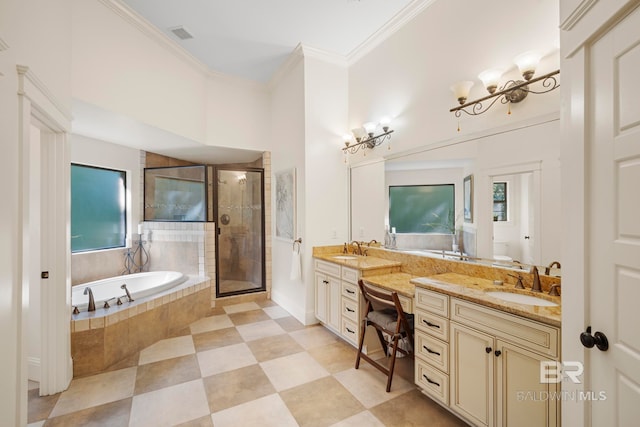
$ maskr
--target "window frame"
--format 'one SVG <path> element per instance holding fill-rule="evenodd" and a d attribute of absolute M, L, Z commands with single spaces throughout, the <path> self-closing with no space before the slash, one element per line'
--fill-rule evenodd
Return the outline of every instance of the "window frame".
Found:
<path fill-rule="evenodd" d="M 452 224 L 450 224 L 449 230 L 440 232 L 436 231 L 397 231 L 397 234 L 419 234 L 423 235 L 444 234 L 448 234 L 455 235 L 456 220 L 455 216 L 456 198 L 456 188 L 455 183 L 442 183 L 440 184 L 406 184 L 388 185 L 388 208 L 387 212 L 389 224 L 391 228 L 397 227 L 393 224 L 391 212 L 392 207 L 391 196 L 392 188 L 404 187 L 402 188 L 411 187 L 446 187 L 451 189 L 451 199 L 452 203 L 451 208 L 451 216 Z"/>
<path fill-rule="evenodd" d="M 501 223 L 505 223 L 510 221 L 510 216 L 509 212 L 510 202 L 509 191 L 510 187 L 509 182 L 505 180 L 506 181 L 492 181 L 492 218 L 493 222 Z M 503 211 L 505 216 L 504 219 L 496 219 L 495 210 L 494 208 L 496 203 L 505 205 Z M 503 201 L 495 199 L 496 193 L 495 188 L 496 184 L 500 185 L 504 185 L 504 199 Z"/>
<path fill-rule="evenodd" d="M 71 162 L 70 167 L 70 172 L 74 167 L 80 167 L 90 169 L 114 172 L 120 174 L 122 178 L 123 204 L 123 208 L 121 212 L 122 218 L 122 223 L 124 232 L 122 241 L 118 245 L 95 247 L 93 248 L 79 249 L 74 250 L 72 242 L 70 242 L 71 254 L 77 254 L 110 250 L 127 248 L 130 246 L 129 237 L 129 221 L 130 211 L 129 190 L 128 186 L 130 177 L 129 171 L 123 169 L 119 169 L 77 162 Z M 70 205 L 70 221 L 69 223 L 70 237 L 72 237 L 73 216 L 73 209 Z M 73 184 L 71 174 L 70 175 L 70 204 L 72 203 L 73 195 Z"/>

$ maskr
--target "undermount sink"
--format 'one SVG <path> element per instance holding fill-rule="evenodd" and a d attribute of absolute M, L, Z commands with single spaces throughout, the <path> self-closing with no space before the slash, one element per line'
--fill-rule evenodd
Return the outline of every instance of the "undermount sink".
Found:
<path fill-rule="evenodd" d="M 506 301 L 535 306 L 544 306 L 553 307 L 558 306 L 558 304 L 548 300 L 534 296 L 508 292 L 500 291 L 491 291 L 486 293 L 490 296 Z"/>
<path fill-rule="evenodd" d="M 353 255 L 339 255 L 337 256 L 333 256 L 334 259 L 344 260 L 348 260 L 357 259 L 357 256 Z"/>

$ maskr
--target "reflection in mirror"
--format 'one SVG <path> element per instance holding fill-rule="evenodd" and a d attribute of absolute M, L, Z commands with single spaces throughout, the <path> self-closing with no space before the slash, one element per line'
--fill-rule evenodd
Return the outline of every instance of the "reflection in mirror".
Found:
<path fill-rule="evenodd" d="M 416 252 L 435 250 L 438 254 L 453 252 L 454 242 L 458 245 L 453 256 L 460 258 L 459 251 L 463 251 L 463 261 L 479 262 L 494 266 L 520 269 L 520 261 L 526 270 L 535 264 L 541 274 L 559 276 L 561 227 L 560 165 L 559 161 L 560 141 L 559 122 L 557 116 L 550 116 L 478 134 L 463 136 L 455 140 L 413 148 L 404 153 L 390 153 L 384 161 L 384 170 L 379 166 L 382 162 L 351 166 L 351 186 L 352 202 L 351 231 L 354 240 L 384 239 L 384 234 L 393 224 L 389 223 L 389 187 L 395 185 L 422 185 L 455 184 L 455 234 L 398 233 L 396 237 L 397 249 Z M 464 176 L 474 175 L 473 222 L 464 222 L 462 217 Z M 494 183 L 506 183 L 506 201 L 494 197 Z M 377 189 L 371 188 L 378 182 L 385 193 L 382 203 Z M 376 199 L 375 203 L 366 200 Z"/>

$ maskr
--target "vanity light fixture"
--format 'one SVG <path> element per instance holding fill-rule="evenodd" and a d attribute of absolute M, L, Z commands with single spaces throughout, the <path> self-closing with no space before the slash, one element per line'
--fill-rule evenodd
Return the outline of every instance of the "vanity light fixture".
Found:
<path fill-rule="evenodd" d="M 501 70 L 491 69 L 482 72 L 478 77 L 490 94 L 486 96 L 467 103 L 467 99 L 474 82 L 468 81 L 459 82 L 450 87 L 460 105 L 451 109 L 450 112 L 454 112 L 456 117 L 460 117 L 463 112 L 472 116 L 480 115 L 487 111 L 499 100 L 503 104 L 508 104 L 508 114 L 512 114 L 510 108 L 511 103 L 518 103 L 525 99 L 529 93 L 542 94 L 554 90 L 560 86 L 555 76 L 561 73 L 559 69 L 538 77 L 534 78 L 535 70 L 542 56 L 532 51 L 517 56 L 514 60 L 525 80 L 509 80 L 499 87 L 499 82 L 502 75 Z M 542 88 L 534 90 L 529 86 L 540 81 Z M 481 103 L 492 100 L 486 107 Z"/>
<path fill-rule="evenodd" d="M 343 136 L 345 145 L 342 149 L 345 156 L 345 164 L 347 161 L 347 154 L 356 154 L 361 148 L 366 157 L 366 149 L 372 149 L 380 145 L 386 140 L 388 144 L 388 149 L 390 149 L 390 134 L 394 132 L 394 131 L 390 129 L 390 119 L 386 117 L 383 117 L 378 124 L 371 122 L 367 122 L 361 127 L 353 129 L 350 134 L 346 134 Z M 380 127 L 382 131 L 376 135 L 376 130 Z"/>

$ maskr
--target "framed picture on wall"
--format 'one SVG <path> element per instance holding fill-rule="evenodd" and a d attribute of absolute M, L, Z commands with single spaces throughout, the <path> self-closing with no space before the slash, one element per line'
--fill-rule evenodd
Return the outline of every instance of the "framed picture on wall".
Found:
<path fill-rule="evenodd" d="M 468 175 L 470 176 L 465 177 L 463 183 L 463 189 L 464 211 L 464 222 L 473 222 L 473 175 Z"/>
<path fill-rule="evenodd" d="M 296 172 L 295 168 L 285 170 L 275 173 L 276 207 L 276 230 L 275 234 L 278 239 L 294 242 L 296 231 Z"/>

